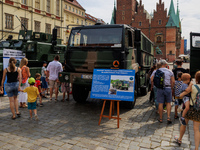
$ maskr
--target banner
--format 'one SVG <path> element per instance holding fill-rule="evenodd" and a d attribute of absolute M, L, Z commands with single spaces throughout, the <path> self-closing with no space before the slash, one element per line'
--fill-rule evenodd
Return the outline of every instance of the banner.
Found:
<path fill-rule="evenodd" d="M 16 59 L 17 63 L 16 62 L 16 67 L 19 67 L 21 60 L 21 59 L 25 57 L 25 55 L 22 51 L 18 50 L 8 49 L 3 49 L 3 69 L 7 68 L 9 64 L 9 60 L 12 56 L 13 57 Z M 7 76 L 4 83 L 4 86 L 7 82 Z M 5 91 L 4 89 L 4 94 L 7 95 Z"/>
<path fill-rule="evenodd" d="M 135 70 L 130 70 L 118 69 L 120 70 L 114 69 L 94 69 L 93 74 L 92 87 L 90 96 L 91 98 L 102 99 L 118 100 L 125 101 L 134 101 L 134 97 L 135 77 Z"/>

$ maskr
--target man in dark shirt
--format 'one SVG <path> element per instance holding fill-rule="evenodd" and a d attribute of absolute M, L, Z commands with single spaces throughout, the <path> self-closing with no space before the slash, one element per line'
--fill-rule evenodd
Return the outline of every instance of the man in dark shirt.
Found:
<path fill-rule="evenodd" d="M 180 72 L 184 73 L 188 73 L 186 69 L 182 68 L 182 64 L 183 64 L 182 60 L 176 60 L 176 62 L 177 68 L 173 70 L 174 76 L 176 81 L 177 79 L 178 81 L 178 73 Z"/>

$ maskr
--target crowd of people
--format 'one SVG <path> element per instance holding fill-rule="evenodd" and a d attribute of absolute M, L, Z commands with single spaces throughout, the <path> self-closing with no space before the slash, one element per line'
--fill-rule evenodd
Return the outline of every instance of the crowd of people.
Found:
<path fill-rule="evenodd" d="M 54 58 L 54 60 L 47 65 L 47 62 L 43 62 L 43 65 L 41 70 L 41 74 L 37 72 L 34 76 L 36 77 L 31 77 L 31 74 L 28 66 L 28 59 L 26 58 L 22 58 L 21 62 L 19 67 L 16 67 L 16 59 L 12 57 L 9 59 L 9 63 L 8 67 L 4 69 L 3 74 L 0 90 L 0 94 L 4 94 L 3 93 L 4 88 L 6 92 L 10 102 L 10 107 L 12 114 L 12 115 L 11 119 L 15 120 L 16 118 L 21 116 L 21 113 L 19 112 L 19 108 L 28 108 L 28 109 L 30 113 L 30 118 L 32 121 L 32 114 L 33 112 L 35 116 L 35 120 L 38 120 L 38 117 L 36 107 L 38 106 L 43 107 L 44 105 L 42 102 L 42 98 L 49 98 L 45 95 L 49 95 L 48 92 L 48 88 L 50 88 L 50 97 L 49 99 L 51 103 L 52 99 L 53 91 L 55 92 L 55 102 L 57 102 L 58 92 L 59 86 L 60 88 L 60 83 L 58 79 L 58 73 L 63 71 L 63 67 L 61 63 L 59 62 L 60 58 L 58 54 Z M 65 89 L 70 89 L 66 87 L 65 88 L 66 84 L 63 84 L 62 88 Z M 6 81 L 5 87 L 3 87 L 5 81 L 7 77 L 7 83 Z M 68 90 L 63 90 L 64 94 Z M 37 103 L 37 99 L 38 97 L 39 101 Z M 64 95 L 63 93 L 63 97 L 64 99 Z"/>
<path fill-rule="evenodd" d="M 175 112 L 174 119 L 179 119 L 181 124 L 180 131 L 180 135 L 175 137 L 175 142 L 179 145 L 181 145 L 183 136 L 185 132 L 189 120 L 193 121 L 194 134 L 195 142 L 195 149 L 197 150 L 199 146 L 200 138 L 199 126 L 200 124 L 200 71 L 196 72 L 195 77 L 195 82 L 197 83 L 191 82 L 191 77 L 187 70 L 181 67 L 183 62 L 180 59 L 176 61 L 176 68 L 171 71 L 168 67 L 166 60 L 161 60 L 155 63 L 153 67 L 149 72 L 148 76 L 150 79 L 151 91 L 150 98 L 155 104 L 157 111 L 159 115 L 158 122 L 163 124 L 163 114 L 164 108 L 166 108 L 167 114 L 167 123 L 172 125 L 171 114 L 171 105 L 173 101 L 175 105 Z M 58 100 L 58 94 L 60 83 L 58 77 L 58 73 L 63 71 L 65 64 L 62 65 L 59 61 L 60 59 L 59 55 L 54 57 L 54 60 L 47 65 L 47 61 L 43 63 L 41 74 L 36 72 L 35 78 L 31 77 L 30 71 L 28 66 L 28 59 L 24 58 L 21 60 L 20 67 L 16 67 L 16 59 L 11 57 L 9 60 L 9 66 L 3 70 L 3 76 L 1 84 L 0 92 L 2 94 L 4 83 L 7 76 L 7 82 L 4 88 L 6 92 L 10 102 L 10 107 L 12 114 L 11 119 L 15 120 L 16 118 L 21 116 L 21 113 L 19 112 L 18 103 L 20 108 L 24 108 L 28 107 L 30 114 L 30 118 L 32 121 L 33 112 L 35 120 L 38 120 L 37 110 L 37 106 L 43 107 L 42 98 L 47 98 L 45 93 L 48 93 L 48 86 L 50 89 L 50 96 L 49 101 L 52 102 L 53 90 L 55 94 L 55 102 L 59 101 Z M 69 93 L 69 85 L 65 83 L 62 83 L 61 87 L 63 94 L 63 102 L 65 99 L 65 92 L 68 91 Z M 20 90 L 19 97 L 19 103 L 17 97 Z M 182 112 L 179 118 L 178 112 Z M 37 102 L 37 98 L 39 98 L 39 103 Z"/>
<path fill-rule="evenodd" d="M 175 68 L 171 71 L 168 67 L 166 60 L 161 60 L 155 63 L 154 67 L 149 71 L 149 75 L 151 87 L 150 101 L 153 101 L 156 107 L 157 111 L 159 115 L 158 122 L 163 124 L 163 108 L 167 107 L 166 108 L 167 112 L 167 123 L 170 124 L 172 123 L 171 117 L 171 105 L 173 101 L 175 105 L 175 112 L 174 119 L 179 119 L 181 125 L 180 130 L 180 135 L 174 137 L 176 143 L 177 143 L 180 147 L 182 143 L 182 139 L 186 129 L 186 125 L 188 124 L 189 120 L 193 121 L 194 136 L 195 142 L 195 150 L 198 150 L 200 139 L 199 124 L 200 126 L 200 71 L 197 71 L 195 75 L 195 81 L 191 81 L 191 75 L 189 74 L 189 70 L 182 68 L 183 61 L 177 58 Z M 179 118 L 178 112 L 180 112 L 180 116 Z"/>

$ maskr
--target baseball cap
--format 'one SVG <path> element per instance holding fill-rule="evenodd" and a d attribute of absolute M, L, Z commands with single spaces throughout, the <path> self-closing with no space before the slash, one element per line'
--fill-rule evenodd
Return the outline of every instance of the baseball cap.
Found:
<path fill-rule="evenodd" d="M 32 77 L 28 79 L 28 83 L 30 84 L 34 84 L 35 83 L 35 79 Z"/>

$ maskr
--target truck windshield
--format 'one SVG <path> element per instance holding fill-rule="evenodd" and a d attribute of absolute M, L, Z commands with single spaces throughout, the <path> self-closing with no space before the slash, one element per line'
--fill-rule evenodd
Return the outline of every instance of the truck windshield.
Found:
<path fill-rule="evenodd" d="M 108 47 L 106 46 L 113 47 L 121 47 L 122 45 L 122 28 L 100 28 L 96 29 L 86 29 L 72 30 L 71 35 L 69 41 L 69 43 L 71 47 L 78 47 L 82 46 L 91 47 L 95 46 L 102 47 Z"/>
<path fill-rule="evenodd" d="M 200 36 L 192 36 L 192 46 L 195 47 L 200 48 Z"/>
<path fill-rule="evenodd" d="M 10 41 L 12 42 L 6 41 L 1 41 L 0 44 L 1 49 L 2 48 L 6 48 L 11 47 L 9 48 L 13 47 L 18 48 L 16 47 L 21 47 L 22 43 L 22 41 L 16 41 L 18 40 L 14 41 Z"/>

